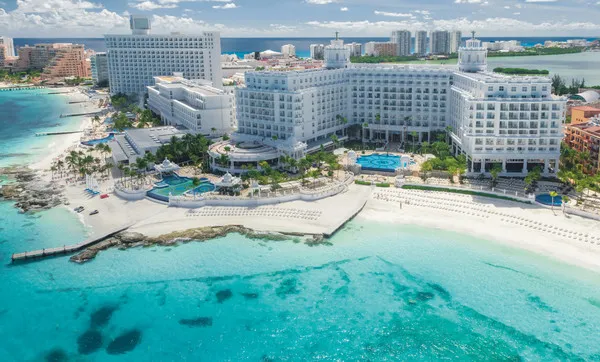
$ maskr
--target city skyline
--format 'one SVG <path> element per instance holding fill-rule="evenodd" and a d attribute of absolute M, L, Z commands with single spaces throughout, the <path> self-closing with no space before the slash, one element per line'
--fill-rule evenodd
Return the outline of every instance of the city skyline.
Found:
<path fill-rule="evenodd" d="M 600 12 L 600 5 L 586 0 L 561 1 L 555 0 L 427 0 L 412 4 L 408 3 L 400 4 L 390 0 L 369 1 L 363 0 L 282 0 L 275 3 L 265 0 L 134 0 L 127 1 L 107 0 L 102 2 L 82 0 L 6 0 L 0 3 L 0 33 L 14 37 L 35 37 L 42 34 L 46 37 L 96 37 L 106 34 L 126 33 L 128 29 L 128 15 L 133 14 L 151 15 L 155 31 L 164 33 L 175 31 L 190 33 L 201 31 L 220 31 L 223 37 L 288 37 L 301 35 L 307 37 L 325 37 L 337 30 L 348 37 L 361 36 L 369 37 L 388 36 L 392 30 L 457 30 L 465 32 L 475 30 L 482 36 L 593 36 L 599 26 L 597 19 Z"/>

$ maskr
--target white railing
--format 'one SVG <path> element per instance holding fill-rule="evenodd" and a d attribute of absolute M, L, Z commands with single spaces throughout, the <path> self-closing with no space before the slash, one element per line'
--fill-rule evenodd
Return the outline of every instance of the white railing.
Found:
<path fill-rule="evenodd" d="M 114 193 L 119 197 L 126 200 L 131 201 L 135 201 L 144 199 L 148 190 L 151 188 L 147 187 L 141 187 L 138 189 L 132 189 L 124 187 L 121 183 L 116 183 L 114 189 Z"/>
<path fill-rule="evenodd" d="M 320 188 L 315 190 L 303 189 L 299 192 L 274 196 L 260 197 L 244 197 L 238 196 L 234 197 L 210 195 L 194 197 L 186 196 L 173 196 L 169 198 L 169 206 L 188 208 L 197 208 L 205 206 L 230 206 L 253 207 L 264 205 L 269 205 L 301 200 L 304 201 L 315 201 L 336 195 L 347 190 L 347 184 L 353 182 L 354 177 L 352 175 L 343 182 L 326 187 Z"/>

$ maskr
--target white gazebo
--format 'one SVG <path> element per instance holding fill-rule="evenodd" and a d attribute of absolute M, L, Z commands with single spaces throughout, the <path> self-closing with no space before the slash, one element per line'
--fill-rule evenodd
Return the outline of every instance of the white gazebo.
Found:
<path fill-rule="evenodd" d="M 240 186 L 241 184 L 241 178 L 232 176 L 228 171 L 222 178 L 219 182 L 215 183 L 215 185 L 218 189 L 225 188 L 236 188 Z"/>
<path fill-rule="evenodd" d="M 176 171 L 180 169 L 179 165 L 170 161 L 166 158 L 165 159 L 162 163 L 154 165 L 154 169 L 160 172 L 161 173 L 168 173 Z"/>

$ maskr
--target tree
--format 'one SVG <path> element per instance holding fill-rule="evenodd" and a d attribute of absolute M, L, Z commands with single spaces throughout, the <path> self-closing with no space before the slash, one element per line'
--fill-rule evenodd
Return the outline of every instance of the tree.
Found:
<path fill-rule="evenodd" d="M 334 148 L 338 148 L 339 146 L 339 139 L 336 134 L 332 135 L 331 134 L 330 138 L 334 146 Z"/>
<path fill-rule="evenodd" d="M 449 125 L 445 127 L 446 135 L 446 143 L 449 143 L 450 135 L 451 131 L 452 133 L 453 128 Z"/>
<path fill-rule="evenodd" d="M 551 209 L 554 214 L 554 200 L 556 196 L 558 196 L 557 192 L 555 191 L 550 191 L 549 194 L 551 198 Z"/>
<path fill-rule="evenodd" d="M 491 187 L 495 187 L 497 184 L 497 180 L 499 175 L 502 171 L 502 166 L 499 164 L 494 164 L 490 171 L 491 177 Z"/>
<path fill-rule="evenodd" d="M 416 131 L 412 131 L 411 134 L 412 143 L 413 153 L 416 147 L 416 140 L 418 136 L 418 133 Z"/>

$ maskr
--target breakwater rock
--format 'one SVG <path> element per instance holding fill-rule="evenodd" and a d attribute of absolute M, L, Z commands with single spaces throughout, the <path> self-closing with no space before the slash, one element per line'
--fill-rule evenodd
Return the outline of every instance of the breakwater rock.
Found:
<path fill-rule="evenodd" d="M 301 238 L 297 234 L 289 235 L 281 233 L 265 232 L 256 231 L 239 225 L 230 225 L 226 226 L 203 227 L 173 232 L 155 237 L 151 237 L 135 232 L 124 231 L 112 237 L 86 249 L 70 258 L 70 261 L 78 263 L 84 263 L 93 259 L 101 251 L 109 248 L 116 247 L 120 249 L 126 249 L 134 247 L 146 247 L 155 245 L 168 246 L 194 241 L 204 241 L 226 236 L 230 233 L 237 233 L 251 239 L 256 239 L 277 241 L 290 240 L 298 240 Z M 306 238 L 305 242 L 309 245 L 313 245 L 324 242 L 322 236 L 315 236 L 311 235 Z"/>
<path fill-rule="evenodd" d="M 19 209 L 23 212 L 46 210 L 67 202 L 63 194 L 64 186 L 42 180 L 36 171 L 30 169 L 25 167 L 8 167 L 0 169 L 0 174 L 7 176 L 8 182 L 2 185 L 0 189 L 0 197 L 6 200 L 15 202 L 15 207 Z"/>

